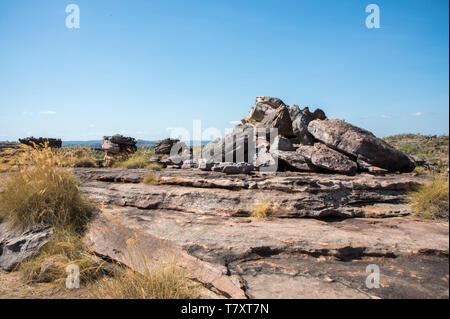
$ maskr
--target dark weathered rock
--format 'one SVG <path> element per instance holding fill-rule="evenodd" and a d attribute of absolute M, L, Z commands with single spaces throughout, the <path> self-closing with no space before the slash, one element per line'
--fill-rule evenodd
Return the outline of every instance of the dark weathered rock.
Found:
<path fill-rule="evenodd" d="M 274 141 L 270 144 L 270 152 L 281 151 L 295 151 L 295 149 L 296 149 L 288 139 L 284 137 L 279 135 L 280 136 L 275 137 Z"/>
<path fill-rule="evenodd" d="M 62 141 L 61 139 L 49 138 L 44 138 L 40 137 L 38 138 L 30 137 L 26 137 L 28 138 L 19 139 L 19 142 L 26 145 L 33 147 L 42 147 L 45 145 L 52 148 L 61 148 L 62 146 Z"/>
<path fill-rule="evenodd" d="M 202 158 L 215 163 L 224 162 L 252 162 L 255 155 L 256 141 L 255 143 L 256 133 L 255 128 L 249 124 L 244 125 L 239 125 L 229 134 L 225 136 L 225 138 L 216 140 L 207 145 L 202 151 Z"/>
<path fill-rule="evenodd" d="M 270 106 L 275 109 L 279 108 L 281 106 L 286 106 L 286 105 L 281 99 L 273 97 L 265 96 L 259 96 L 255 98 L 255 104 L 261 103 L 266 104 Z"/>
<path fill-rule="evenodd" d="M 164 154 L 168 155 L 171 154 L 172 147 L 181 141 L 177 139 L 175 139 L 168 138 L 163 140 L 162 140 L 157 143 L 156 144 L 154 148 L 156 154 Z"/>
<path fill-rule="evenodd" d="M 53 228 L 46 226 L 35 226 L 26 231 L 19 233 L 9 229 L 7 224 L 5 223 L 0 224 L 0 266 L 3 270 L 10 271 L 19 263 L 29 258 L 38 253 L 41 248 L 50 240 L 53 234 Z"/>
<path fill-rule="evenodd" d="M 287 151 L 274 151 L 270 154 L 277 157 L 280 164 L 285 164 L 284 166 L 288 168 L 288 170 L 298 170 L 308 172 L 318 172 L 321 170 L 314 165 L 304 157 L 301 153 L 297 152 Z"/>
<path fill-rule="evenodd" d="M 290 117 L 288 108 L 285 106 L 281 106 L 274 111 L 270 113 L 263 119 L 259 122 L 255 124 L 256 127 L 261 128 L 268 128 L 266 129 L 274 128 L 278 129 L 278 134 L 288 138 L 295 136 L 293 130 L 292 125 L 292 121 Z"/>
<path fill-rule="evenodd" d="M 319 143 L 316 143 L 312 146 L 306 145 L 302 145 L 298 148 L 296 152 L 300 154 L 309 162 L 315 166 L 325 169 L 329 171 L 343 174 L 354 175 L 357 171 L 357 163 L 345 155 L 337 151 L 330 148 L 323 144 Z"/>
<path fill-rule="evenodd" d="M 0 152 L 5 151 L 3 150 L 14 149 L 20 149 L 21 147 L 21 145 L 17 143 L 9 142 L 0 142 Z"/>
<path fill-rule="evenodd" d="M 221 162 L 223 163 L 218 163 L 213 166 L 211 170 L 215 172 L 220 172 L 228 174 L 247 174 L 251 172 L 254 168 L 255 167 L 251 164 L 243 162 L 236 163 L 230 162 Z"/>
<path fill-rule="evenodd" d="M 397 150 L 382 140 L 376 137 L 368 131 L 354 126 L 339 119 L 334 119 L 330 120 L 313 120 L 308 126 L 309 132 L 317 139 L 332 148 L 353 157 L 364 161 L 374 166 L 386 169 L 392 172 L 398 171 L 403 172 L 410 172 L 415 168 L 415 164 L 413 160 L 405 154 Z"/>
<path fill-rule="evenodd" d="M 312 113 L 310 112 L 308 106 L 301 110 L 297 105 L 291 105 L 289 109 L 290 116 L 292 120 L 293 131 L 296 136 L 292 141 L 297 144 L 309 145 L 313 145 L 316 139 L 309 133 L 308 129 L 308 125 L 311 121 L 316 120 L 325 120 L 326 118 L 325 113 L 321 109 L 317 109 Z"/>
<path fill-rule="evenodd" d="M 129 137 L 125 137 L 121 135 L 117 134 L 112 136 L 103 136 L 102 149 L 111 154 L 127 153 L 129 154 L 133 153 L 137 151 L 137 145 L 136 147 L 137 142 L 135 138 Z"/>

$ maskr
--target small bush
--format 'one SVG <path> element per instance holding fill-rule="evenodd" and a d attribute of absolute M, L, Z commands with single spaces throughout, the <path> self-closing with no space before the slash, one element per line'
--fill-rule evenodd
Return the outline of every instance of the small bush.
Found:
<path fill-rule="evenodd" d="M 270 217 L 271 213 L 272 213 L 272 209 L 271 205 L 269 201 L 263 201 L 262 203 L 254 207 L 252 211 L 251 210 L 251 215 L 253 218 L 260 219 L 264 219 Z"/>
<path fill-rule="evenodd" d="M 150 170 L 157 171 L 161 171 L 163 169 L 163 165 L 159 163 L 155 162 L 151 163 L 150 163 L 145 166 L 145 169 Z"/>
<path fill-rule="evenodd" d="M 93 293 L 93 298 L 114 299 L 190 299 L 199 298 L 199 291 L 197 286 L 189 282 L 182 269 L 176 265 L 175 261 L 158 261 L 158 263 L 147 268 L 142 274 L 134 271 L 128 268 L 118 272 L 111 278 L 106 278 L 99 282 L 96 289 Z"/>
<path fill-rule="evenodd" d="M 411 193 L 409 199 L 409 204 L 415 215 L 427 219 L 448 219 L 449 209 L 449 179 L 445 176 L 438 176 L 431 183 L 422 186 L 416 191 Z"/>
<path fill-rule="evenodd" d="M 122 162 L 118 162 L 113 165 L 114 168 L 137 169 L 144 168 L 148 165 L 146 164 L 148 164 L 146 159 L 141 157 L 132 157 Z"/>
<path fill-rule="evenodd" d="M 0 216 L 9 221 L 13 227 L 23 229 L 36 224 L 44 224 L 59 227 L 69 226 L 76 230 L 81 230 L 87 222 L 93 208 L 91 203 L 78 191 L 78 182 L 74 175 L 61 169 L 61 158 L 49 148 L 39 149 L 27 148 L 20 160 L 20 171 L 11 177 L 8 181 L 4 190 L 0 195 Z"/>
<path fill-rule="evenodd" d="M 157 185 L 159 184 L 159 180 L 158 179 L 155 175 L 151 174 L 147 174 L 144 178 L 142 182 L 142 183 L 152 185 Z"/>
<path fill-rule="evenodd" d="M 113 167 L 117 168 L 136 169 L 141 169 L 145 168 L 150 164 L 148 163 L 149 159 L 155 155 L 152 149 L 141 147 L 139 147 L 136 153 L 132 154 L 127 160 L 115 163 Z"/>

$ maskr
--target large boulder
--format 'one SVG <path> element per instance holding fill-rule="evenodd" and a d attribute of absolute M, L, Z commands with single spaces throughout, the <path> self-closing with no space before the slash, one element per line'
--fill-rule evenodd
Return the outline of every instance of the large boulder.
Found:
<path fill-rule="evenodd" d="M 314 165 L 303 156 L 300 152 L 292 151 L 275 151 L 270 154 L 275 157 L 276 157 L 280 166 L 288 170 L 296 170 L 308 172 L 317 172 L 322 171 L 318 167 Z"/>
<path fill-rule="evenodd" d="M 285 106 L 281 106 L 270 113 L 258 123 L 257 122 L 255 126 L 259 128 L 263 128 L 270 129 L 274 128 L 278 129 L 278 134 L 288 138 L 295 137 L 292 126 L 292 121 L 289 112 L 288 108 Z"/>
<path fill-rule="evenodd" d="M 256 134 L 255 128 L 250 124 L 246 124 L 244 125 L 238 125 L 231 133 L 226 135 L 224 139 L 218 139 L 205 146 L 202 152 L 202 158 L 214 162 L 252 162 L 254 157 L 256 144 L 255 142 Z"/>
<path fill-rule="evenodd" d="M 315 166 L 333 172 L 350 175 L 355 175 L 357 171 L 358 167 L 357 163 L 345 155 L 337 151 L 330 148 L 323 144 L 319 143 L 315 143 L 313 146 L 305 145 L 300 146 L 296 151 L 302 155 L 305 159 Z"/>
<path fill-rule="evenodd" d="M 167 138 L 167 139 L 162 140 L 157 143 L 156 144 L 154 149 L 156 154 L 164 154 L 169 155 L 171 152 L 172 147 L 176 144 L 180 142 L 180 140 L 176 139 Z"/>
<path fill-rule="evenodd" d="M 295 149 L 296 149 L 288 139 L 282 136 L 278 135 L 279 136 L 276 136 L 272 143 L 270 145 L 270 152 L 274 152 L 279 150 L 282 151 L 295 151 Z"/>
<path fill-rule="evenodd" d="M 316 139 L 309 133 L 308 129 L 308 125 L 311 121 L 316 120 L 325 120 L 326 116 L 324 112 L 320 109 L 316 109 L 312 114 L 307 106 L 301 110 L 297 105 L 293 105 L 289 107 L 289 112 L 292 122 L 293 131 L 296 137 L 293 141 L 294 143 L 306 145 L 313 145 Z"/>
<path fill-rule="evenodd" d="M 415 163 L 410 157 L 386 143 L 382 140 L 374 136 L 371 132 L 352 125 L 341 119 L 334 119 L 330 120 L 315 120 L 309 123 L 308 130 L 315 138 L 332 148 L 348 155 L 356 159 L 361 160 L 375 166 L 386 169 L 392 172 L 400 171 L 401 172 L 411 172 L 415 167 Z"/>

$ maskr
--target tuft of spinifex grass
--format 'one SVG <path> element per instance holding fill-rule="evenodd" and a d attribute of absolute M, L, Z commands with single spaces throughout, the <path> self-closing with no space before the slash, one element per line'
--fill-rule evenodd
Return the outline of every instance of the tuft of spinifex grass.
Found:
<path fill-rule="evenodd" d="M 158 179 L 154 174 L 147 174 L 144 178 L 142 182 L 142 183 L 150 185 L 157 185 L 159 184 L 159 180 Z"/>
<path fill-rule="evenodd" d="M 449 213 L 449 181 L 447 176 L 442 175 L 436 177 L 429 183 L 419 187 L 416 191 L 409 193 L 409 204 L 415 215 L 427 219 L 448 219 Z"/>
<path fill-rule="evenodd" d="M 176 262 L 174 258 L 165 258 L 164 260 L 152 261 L 147 260 L 144 271 L 138 272 L 128 268 L 118 268 L 112 277 L 105 277 L 97 283 L 95 291 L 92 292 L 92 297 L 106 299 L 195 299 L 200 297 L 199 289 L 198 285 L 189 280 L 184 271 Z"/>
<path fill-rule="evenodd" d="M 14 228 L 25 229 L 32 225 L 41 224 L 59 227 L 69 227 L 77 231 L 81 231 L 88 220 L 94 206 L 78 191 L 78 182 L 73 174 L 62 169 L 60 157 L 48 147 L 34 149 L 28 146 L 20 157 L 20 170 L 9 179 L 3 191 L 0 195 L 0 218 L 7 220 Z"/>
<path fill-rule="evenodd" d="M 270 202 L 268 201 L 263 201 L 263 202 L 257 205 L 252 209 L 251 214 L 252 217 L 258 219 L 264 219 L 270 217 L 270 216 L 272 212 L 272 207 Z"/>

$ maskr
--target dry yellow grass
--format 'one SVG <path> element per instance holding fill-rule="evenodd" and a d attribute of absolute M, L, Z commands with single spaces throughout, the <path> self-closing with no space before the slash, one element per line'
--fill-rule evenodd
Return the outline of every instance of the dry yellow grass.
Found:
<path fill-rule="evenodd" d="M 144 178 L 142 182 L 142 183 L 150 185 L 157 185 L 159 184 L 159 180 L 158 179 L 154 174 L 147 174 Z"/>
<path fill-rule="evenodd" d="M 188 280 L 182 268 L 179 267 L 174 260 L 170 259 L 149 264 L 147 269 L 141 273 L 139 273 L 128 268 L 119 270 L 110 278 L 106 277 L 98 282 L 97 289 L 91 293 L 93 298 L 110 299 L 194 299 L 200 297 L 198 285 Z"/>
<path fill-rule="evenodd" d="M 124 161 L 120 161 L 116 163 L 115 163 L 113 167 L 118 168 L 135 169 L 139 169 L 146 168 L 149 164 L 149 159 L 155 155 L 152 149 L 141 147 L 139 147 L 136 153 L 132 154 L 129 158 Z"/>
<path fill-rule="evenodd" d="M 9 179 L 3 191 L 0 195 L 0 216 L 11 223 L 13 227 L 23 229 L 36 224 L 43 224 L 61 227 L 70 227 L 80 232 L 86 223 L 93 208 L 92 204 L 78 191 L 78 182 L 72 174 L 62 169 L 61 157 L 47 147 L 40 149 L 34 149 L 27 146 L 19 159 L 20 170 Z"/>
<path fill-rule="evenodd" d="M 251 216 L 254 218 L 259 219 L 264 219 L 270 217 L 270 216 L 272 212 L 272 207 L 270 202 L 268 201 L 263 201 L 263 202 L 253 208 L 251 212 Z"/>
<path fill-rule="evenodd" d="M 101 259 L 84 249 L 82 242 L 82 234 L 74 232 L 73 230 L 66 228 L 57 228 L 54 237 L 50 242 L 45 245 L 38 255 L 33 258 L 21 263 L 17 269 L 23 274 L 23 278 L 28 284 L 39 280 L 40 281 L 50 282 L 64 287 L 67 276 L 66 267 L 71 264 L 77 265 L 80 270 L 80 282 L 85 285 L 94 281 L 102 277 L 104 273 L 101 267 L 102 263 Z M 50 265 L 45 273 L 44 279 L 39 277 L 41 270 L 41 266 L 46 263 Z"/>
<path fill-rule="evenodd" d="M 409 204 L 415 215 L 427 219 L 448 219 L 449 209 L 449 181 L 447 176 L 441 175 L 442 176 L 437 176 L 429 183 L 420 187 L 417 191 L 411 192 L 409 198 Z"/>
<path fill-rule="evenodd" d="M 155 162 L 151 163 L 150 163 L 145 166 L 145 169 L 150 170 L 157 171 L 161 171 L 163 168 L 162 164 Z"/>

